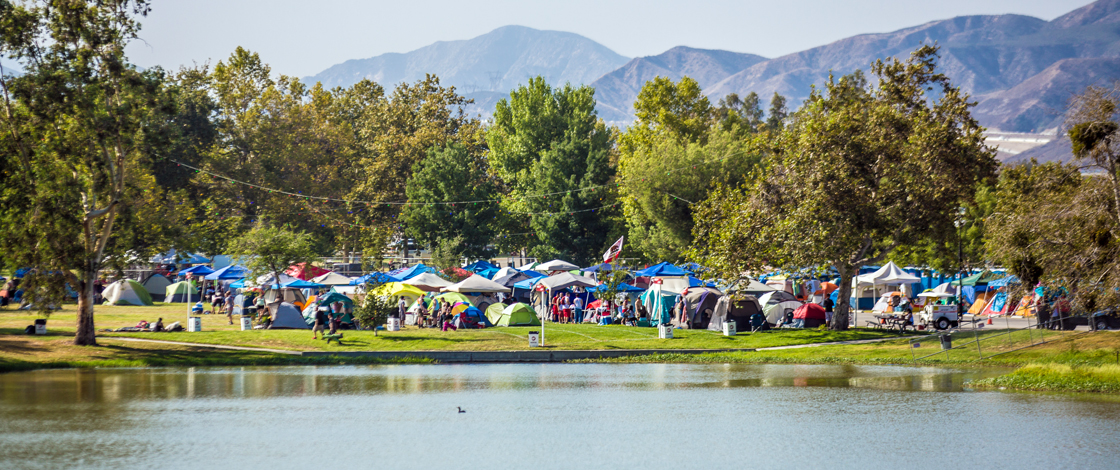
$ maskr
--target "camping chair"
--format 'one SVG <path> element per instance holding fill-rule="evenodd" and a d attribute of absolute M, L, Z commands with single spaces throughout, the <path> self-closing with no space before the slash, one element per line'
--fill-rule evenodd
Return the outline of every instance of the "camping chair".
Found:
<path fill-rule="evenodd" d="M 768 324 L 764 316 L 760 313 L 754 313 L 750 318 L 750 324 L 752 333 L 759 331 L 766 331 L 770 329 Z"/>

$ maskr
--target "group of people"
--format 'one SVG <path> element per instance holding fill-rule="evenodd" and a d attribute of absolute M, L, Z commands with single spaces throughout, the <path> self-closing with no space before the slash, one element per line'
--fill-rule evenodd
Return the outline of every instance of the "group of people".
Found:
<path fill-rule="evenodd" d="M 553 297 L 550 302 L 549 312 L 550 314 L 550 321 L 558 323 L 569 323 L 578 324 L 584 322 L 584 306 L 583 299 L 578 295 L 573 296 L 571 293 L 564 293 Z"/>
<path fill-rule="evenodd" d="M 416 314 L 416 323 L 419 328 L 437 328 L 443 331 L 456 330 L 459 328 L 453 323 L 454 315 L 452 312 L 453 303 L 436 299 L 431 302 L 430 307 L 425 307 L 423 302 L 419 302 Z M 403 320 L 407 307 L 407 298 L 401 297 L 398 305 L 399 315 Z M 469 325 L 473 322 L 468 318 L 463 319 L 465 324 Z"/>
<path fill-rule="evenodd" d="M 343 317 L 346 314 L 344 304 L 340 301 L 336 301 L 327 306 L 320 306 L 315 310 L 313 330 L 313 339 L 318 339 L 319 332 L 324 335 L 324 339 L 329 335 L 336 335 L 341 326 Z"/>

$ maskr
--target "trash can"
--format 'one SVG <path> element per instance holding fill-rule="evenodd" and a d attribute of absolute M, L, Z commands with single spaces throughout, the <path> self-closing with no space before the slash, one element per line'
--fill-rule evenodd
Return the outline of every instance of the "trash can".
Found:
<path fill-rule="evenodd" d="M 952 348 L 952 339 L 950 334 L 944 334 L 939 337 L 940 339 L 941 348 L 944 350 L 948 350 Z"/>
<path fill-rule="evenodd" d="M 658 326 L 659 332 L 659 339 L 673 339 L 673 329 L 672 324 L 668 325 L 663 324 Z"/>
<path fill-rule="evenodd" d="M 249 316 L 242 316 L 240 322 L 241 320 L 241 331 L 248 331 L 253 329 L 252 324 L 252 318 Z"/>
<path fill-rule="evenodd" d="M 723 326 L 723 332 L 724 336 L 735 336 L 737 333 L 737 326 L 735 321 L 726 321 Z"/>
<path fill-rule="evenodd" d="M 529 347 L 540 347 L 539 340 L 539 331 L 529 331 L 528 334 Z"/>
<path fill-rule="evenodd" d="M 201 332 L 201 317 L 191 316 L 188 320 L 188 325 L 187 332 Z"/>
<path fill-rule="evenodd" d="M 46 328 L 46 319 L 35 319 L 34 322 L 34 330 L 36 335 L 45 335 L 47 331 Z"/>
<path fill-rule="evenodd" d="M 392 332 L 396 332 L 401 330 L 401 322 L 400 318 L 396 317 L 388 317 L 387 323 L 386 330 Z"/>

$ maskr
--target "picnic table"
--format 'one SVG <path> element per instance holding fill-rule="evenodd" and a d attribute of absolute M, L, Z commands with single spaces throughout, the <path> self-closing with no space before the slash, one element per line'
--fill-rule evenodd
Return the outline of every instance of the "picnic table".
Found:
<path fill-rule="evenodd" d="M 906 328 L 914 328 L 913 324 L 908 319 L 906 315 L 879 314 L 873 316 L 877 319 L 874 321 L 868 321 L 869 325 L 879 329 L 897 330 L 901 333 L 904 332 Z"/>

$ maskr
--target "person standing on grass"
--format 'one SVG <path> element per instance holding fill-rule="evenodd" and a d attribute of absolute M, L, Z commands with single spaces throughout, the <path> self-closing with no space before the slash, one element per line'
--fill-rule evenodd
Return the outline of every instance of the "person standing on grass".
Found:
<path fill-rule="evenodd" d="M 408 306 L 405 296 L 400 296 L 398 303 L 398 318 L 402 319 L 402 323 L 407 311 Z"/>
<path fill-rule="evenodd" d="M 826 295 L 823 302 L 823 307 L 825 311 L 826 320 L 826 325 L 831 325 L 835 304 L 832 299 L 830 295 Z"/>
<path fill-rule="evenodd" d="M 584 319 L 583 301 L 577 294 L 572 302 L 573 323 L 577 324 L 581 324 Z"/>
<path fill-rule="evenodd" d="M 222 291 L 219 289 L 211 291 L 211 297 L 210 302 L 213 310 L 215 314 L 220 314 L 224 307 L 223 296 Z"/>
<path fill-rule="evenodd" d="M 317 333 L 324 332 L 324 327 L 328 321 L 328 316 L 325 308 L 321 308 L 316 309 L 315 316 L 315 322 L 313 328 L 313 339 L 318 339 Z"/>
<path fill-rule="evenodd" d="M 229 321 L 229 325 L 233 325 L 232 319 L 233 311 L 233 306 L 234 298 L 232 289 L 227 289 L 224 301 L 224 305 L 226 310 L 227 318 Z"/>

